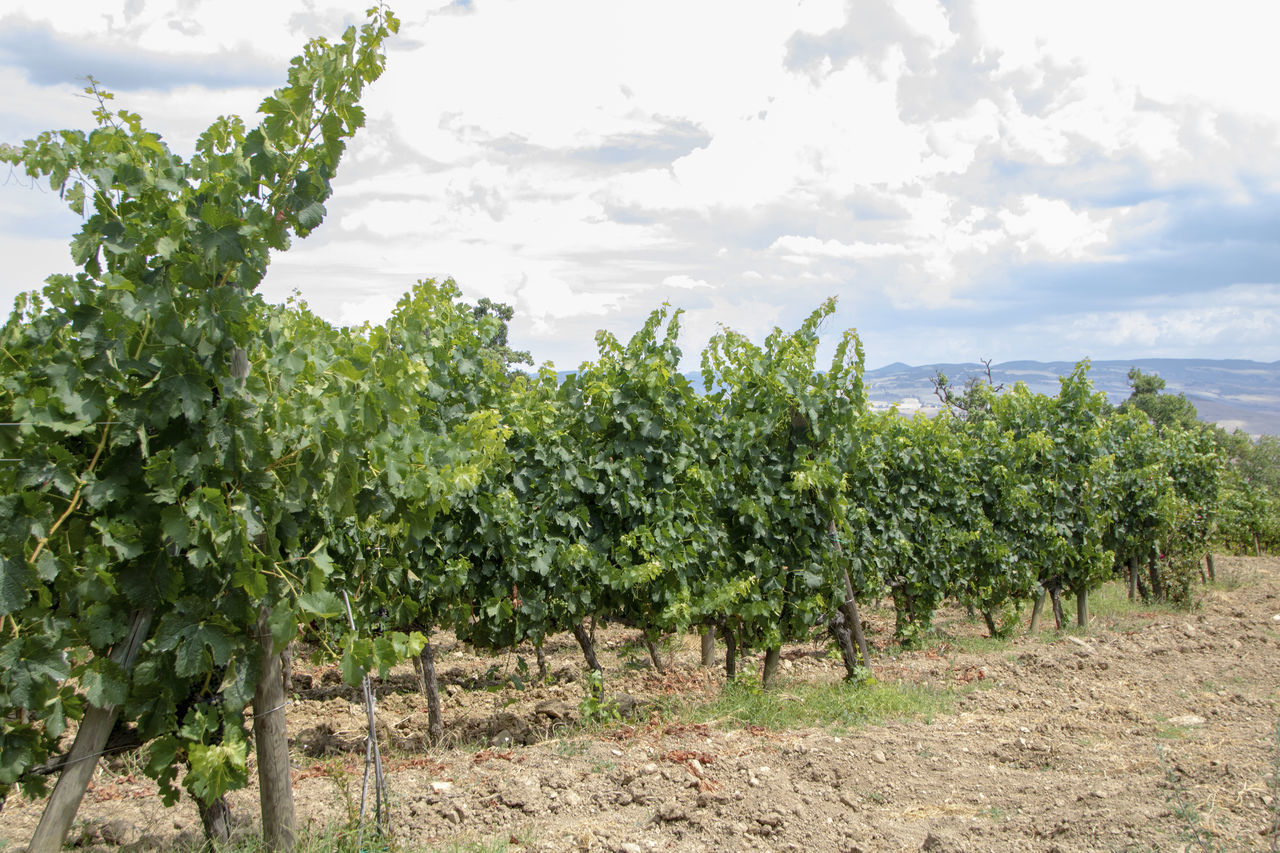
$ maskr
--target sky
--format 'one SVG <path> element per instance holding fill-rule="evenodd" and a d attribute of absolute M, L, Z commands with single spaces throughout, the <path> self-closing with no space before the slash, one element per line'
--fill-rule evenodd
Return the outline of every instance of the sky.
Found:
<path fill-rule="evenodd" d="M 539 0 L 418 0 L 390 4 L 403 21 L 383 77 L 365 95 L 368 122 L 339 169 L 325 224 L 273 261 L 262 291 L 277 302 L 297 290 L 315 311 L 336 324 L 381 323 L 416 279 L 454 277 L 469 301 L 485 296 L 515 307 L 511 344 L 566 370 L 594 357 L 597 328 L 627 339 L 663 301 L 683 310 L 681 342 L 689 370 L 720 324 L 760 340 L 775 326 L 792 329 L 828 296 L 839 298 L 826 340 L 853 326 L 865 344 L 867 364 L 1179 357 L 1280 360 L 1280 50 L 1280 5 L 1259 0 L 1074 0 Z M 0 142 L 17 143 L 47 129 L 92 126 L 84 79 L 90 73 L 183 157 L 217 114 L 253 116 L 309 36 L 335 37 L 362 18 L 369 1 L 285 0 L 0 0 Z M 0 302 L 72 268 L 66 245 L 80 223 L 50 191 L 13 172 L 0 173 Z"/>

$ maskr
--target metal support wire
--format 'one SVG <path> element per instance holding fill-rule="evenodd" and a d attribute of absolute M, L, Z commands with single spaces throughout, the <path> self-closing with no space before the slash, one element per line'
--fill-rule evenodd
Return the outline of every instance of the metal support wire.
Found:
<path fill-rule="evenodd" d="M 387 798 L 386 785 L 377 736 L 375 699 L 370 677 L 366 671 L 362 679 L 362 683 L 368 730 L 366 748 L 366 758 L 362 786 L 360 808 L 360 829 L 357 841 L 357 849 L 361 849 L 366 811 L 371 771 L 374 781 L 375 825 L 380 833 L 389 830 L 389 806 L 386 802 Z M 356 627 L 348 594 L 344 589 L 343 596 L 351 630 L 355 631 Z"/>

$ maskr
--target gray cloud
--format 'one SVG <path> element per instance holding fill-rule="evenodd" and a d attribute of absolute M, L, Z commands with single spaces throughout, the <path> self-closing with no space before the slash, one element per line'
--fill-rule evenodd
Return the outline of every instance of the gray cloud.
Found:
<path fill-rule="evenodd" d="M 127 45 L 114 45 L 87 38 L 75 38 L 55 32 L 48 24 L 36 24 L 16 14 L 0 18 L 0 62 L 20 68 L 31 82 L 38 85 L 81 84 L 90 74 L 111 91 L 168 90 L 188 85 L 211 87 L 271 86 L 283 82 L 283 73 L 276 62 L 264 57 L 228 52 L 207 55 L 171 54 L 136 49 Z"/>
<path fill-rule="evenodd" d="M 1222 294 L 1232 294 L 1243 311 L 1249 308 L 1248 282 L 1280 293 L 1280 236 L 1273 224 L 1280 220 L 1280 195 L 1246 206 L 1201 201 L 1176 212 L 1168 228 L 1118 245 L 1115 259 L 1068 264 L 1028 263 L 993 267 L 975 281 L 969 289 L 981 298 L 934 309 L 893 310 L 876 298 L 864 298 L 860 306 L 880 323 L 905 330 L 930 327 L 980 340 L 982 329 L 1000 329 L 1000 333 L 986 337 L 1000 342 L 1000 349 L 953 353 L 953 357 L 1021 357 L 1045 359 L 1055 355 L 1062 328 L 1069 327 L 1075 318 L 1088 318 L 1096 349 L 1062 354 L 1074 358 L 1105 353 L 1124 355 L 1120 344 L 1108 345 L 1105 316 L 1131 314 L 1151 315 L 1174 310 L 1206 314 L 1227 304 Z M 1220 353 L 1227 340 L 1205 341 L 1188 337 L 1177 344 L 1189 352 Z M 1018 349 L 1005 346 L 1016 328 Z M 1043 340 L 1037 340 L 1032 332 L 1037 326 L 1044 330 Z"/>
<path fill-rule="evenodd" d="M 598 147 L 574 149 L 569 156 L 578 158 L 588 163 L 613 167 L 640 168 L 668 164 L 710 143 L 712 136 L 703 128 L 683 119 L 658 119 L 657 124 L 659 129 L 651 132 L 609 136 Z"/>
<path fill-rule="evenodd" d="M 884 60 L 891 48 L 900 47 L 911 64 L 924 62 L 927 52 L 927 43 L 903 19 L 889 0 L 851 0 L 847 5 L 847 20 L 843 26 L 822 34 L 798 33 L 788 43 L 787 68 L 816 75 L 824 60 L 830 61 L 832 69 L 840 69 L 855 58 L 872 66 Z"/>
<path fill-rule="evenodd" d="M 444 115 L 441 119 L 441 126 L 474 141 L 497 162 L 529 164 L 533 163 L 588 170 L 615 172 L 665 166 L 710 143 L 712 137 L 704 128 L 685 119 L 653 116 L 647 122 L 651 129 L 645 131 L 605 136 L 597 146 L 570 148 L 552 148 L 532 143 L 522 136 L 512 134 L 493 136 L 486 133 L 483 128 L 459 124 L 454 116 Z"/>

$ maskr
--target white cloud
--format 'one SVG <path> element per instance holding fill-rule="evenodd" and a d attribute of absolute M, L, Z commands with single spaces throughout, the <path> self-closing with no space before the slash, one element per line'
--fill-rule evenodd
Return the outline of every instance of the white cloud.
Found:
<path fill-rule="evenodd" d="M 246 50 L 290 57 L 308 36 L 326 34 L 332 38 L 348 25 L 362 21 L 364 9 L 353 3 L 310 3 L 304 12 L 291 3 L 265 3 L 249 0 L 150 0 L 144 4 L 125 0 L 62 0 L 56 3 L 26 3 L 13 11 L 30 20 L 49 23 L 59 33 L 93 38 L 138 49 L 170 53 L 216 53 L 225 49 Z"/>
<path fill-rule="evenodd" d="M 684 290 L 704 289 L 712 287 L 706 281 L 692 278 L 686 275 L 673 275 L 663 279 L 662 284 L 667 287 Z"/>
<path fill-rule="evenodd" d="M 770 250 L 780 253 L 785 259 L 800 263 L 807 263 L 816 257 L 848 259 L 882 258 L 909 254 L 909 247 L 900 243 L 869 243 L 861 242 L 848 244 L 835 240 L 823 240 L 813 237 L 803 237 L 792 235 L 786 235 L 779 238 L 770 246 Z"/>
<path fill-rule="evenodd" d="M 608 294 L 576 291 L 561 279 L 545 273 L 536 273 L 524 277 L 515 294 L 518 301 L 518 307 L 525 313 L 534 318 L 535 323 L 581 315 L 602 315 L 618 305 L 617 298 Z"/>
<path fill-rule="evenodd" d="M 924 36 L 933 46 L 937 52 L 950 48 L 956 41 L 956 34 L 952 32 L 946 11 L 937 0 L 900 0 L 896 5 L 897 13 L 918 33 Z"/>
<path fill-rule="evenodd" d="M 681 319 L 683 347 L 690 369 L 698 364 L 698 355 L 710 339 L 725 327 L 743 334 L 756 341 L 760 341 L 771 332 L 774 327 L 782 324 L 783 311 L 776 303 L 756 298 L 735 298 L 731 292 L 721 292 L 714 297 L 712 305 L 705 308 L 688 310 Z"/>
<path fill-rule="evenodd" d="M 1180 357 L 1214 351 L 1224 346 L 1261 361 L 1280 359 L 1280 342 L 1276 339 L 1275 330 L 1280 327 L 1280 284 L 1239 284 L 1204 293 L 1151 298 L 1134 308 L 1109 311 L 1085 311 L 1065 318 L 1058 328 L 1050 328 L 1050 334 L 1060 332 L 1066 340 L 1076 342 L 1089 352 L 1112 355 L 1141 351 L 1153 356 Z"/>
<path fill-rule="evenodd" d="M 1280 78 L 1280 55 L 1274 49 L 1274 34 L 1280 26 L 1280 6 L 1246 0 L 1226 0 L 1209 5 L 1158 0 L 1133 0 L 1119 4 L 1102 0 L 1080 0 L 1071 4 L 1020 0 L 974 0 L 980 32 L 989 50 L 1000 52 L 1001 71 L 1033 67 L 1047 58 L 1063 64 L 1077 63 L 1104 76 L 1136 85 L 1146 97 L 1170 103 L 1191 98 L 1216 107 L 1280 119 L 1280 105 L 1263 82 Z"/>
<path fill-rule="evenodd" d="M 510 135 L 539 146 L 577 147 L 595 144 L 613 134 L 642 131 L 652 127 L 656 116 L 697 116 L 713 132 L 765 107 L 782 79 L 781 61 L 787 39 L 799 28 L 820 29 L 837 22 L 838 6 L 831 1 L 759 5 L 746 15 L 739 4 L 725 0 L 692 4 L 670 1 L 605 4 L 575 0 L 546 5 L 496 0 L 476 4 L 472 16 L 433 18 L 412 35 L 426 41 L 426 49 L 396 58 L 401 72 L 424 83 L 411 110 L 389 99 L 381 103 L 409 140 L 426 150 L 437 136 L 433 128 L 440 116 L 465 116 L 459 123 L 494 138 Z"/>
<path fill-rule="evenodd" d="M 999 218 L 1022 252 L 1032 252 L 1037 249 L 1059 258 L 1080 258 L 1085 256 L 1089 247 L 1106 242 L 1111 219 L 1106 217 L 1095 217 L 1086 212 L 1076 212 L 1064 201 L 1057 199 L 1047 199 L 1034 194 L 1019 199 L 1020 212 L 1006 210 L 999 213 Z"/>
<path fill-rule="evenodd" d="M 56 273 L 74 273 L 66 240 L 50 239 L 38 239 L 0 235 L 0 256 L 5 257 L 5 285 L 0 303 L 0 309 L 6 317 L 12 308 L 14 298 L 20 293 L 40 290 L 49 276 Z"/>
<path fill-rule="evenodd" d="M 336 321 L 342 325 L 357 326 L 367 323 L 376 325 L 385 321 L 392 313 L 398 302 L 398 297 L 388 294 L 375 294 L 358 299 L 341 303 Z"/>

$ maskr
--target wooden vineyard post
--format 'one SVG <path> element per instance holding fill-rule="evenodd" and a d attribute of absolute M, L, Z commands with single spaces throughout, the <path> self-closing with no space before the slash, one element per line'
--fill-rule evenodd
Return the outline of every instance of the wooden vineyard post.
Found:
<path fill-rule="evenodd" d="M 852 584 L 847 572 L 844 572 L 844 579 L 846 594 L 846 599 L 842 608 L 858 649 L 863 666 L 869 669 L 871 665 L 868 652 L 868 648 L 861 622 L 860 613 L 853 591 Z"/>
<path fill-rule="evenodd" d="M 285 697 L 280 657 L 275 651 L 269 624 L 271 608 L 265 606 L 260 608 L 257 634 L 263 657 L 262 670 L 254 696 L 254 719 L 253 726 L 257 759 L 263 836 L 266 849 L 286 853 L 293 851 L 296 841 L 295 816 L 286 734 Z"/>
<path fill-rule="evenodd" d="M 428 635 L 418 659 L 423 692 L 427 700 L 428 714 L 428 737 L 432 745 L 440 744 L 444 735 L 442 705 L 434 659 L 434 651 L 430 640 L 428 628 Z"/>
<path fill-rule="evenodd" d="M 714 666 L 715 660 L 715 628 L 711 624 L 703 628 L 700 633 L 701 645 L 701 663 L 702 667 L 707 668 Z"/>
<path fill-rule="evenodd" d="M 1087 630 L 1089 621 L 1088 598 L 1088 591 L 1086 587 L 1081 585 L 1077 592 L 1076 598 L 1077 612 L 1077 624 L 1082 631 Z"/>
<path fill-rule="evenodd" d="M 360 831 L 357 840 L 357 849 L 364 850 L 362 846 L 369 784 L 371 770 L 374 776 L 375 796 L 375 826 L 379 832 L 385 832 L 389 819 L 386 786 L 377 735 L 375 699 L 370 677 L 366 670 L 361 681 L 367 721 L 366 758 L 359 809 Z M 424 682 L 428 680 L 431 685 L 438 686 L 435 675 L 434 660 L 428 640 L 424 646 L 424 654 L 422 658 Z M 356 626 L 348 594 L 344 589 L 343 597 L 350 628 L 354 633 Z M 436 695 L 438 702 L 438 689 Z"/>
<path fill-rule="evenodd" d="M 1029 634 L 1037 634 L 1044 604 L 1047 593 L 1045 588 L 1041 587 L 1037 595 L 1033 608 L 1030 625 L 1028 631 Z"/>
<path fill-rule="evenodd" d="M 766 649 L 762 674 L 762 687 L 767 690 L 772 688 L 776 675 L 780 659 L 781 646 L 774 646 Z"/>
<path fill-rule="evenodd" d="M 724 639 L 726 647 L 725 665 L 726 679 L 731 680 L 737 676 L 737 639 L 733 630 L 726 626 L 723 630 Z"/>
<path fill-rule="evenodd" d="M 98 760 L 119 712 L 119 705 L 100 707 L 90 705 L 86 711 L 65 764 L 27 849 L 33 853 L 55 853 L 60 850 L 97 765 Z M 128 634 L 113 650 L 110 658 L 126 672 L 131 672 L 139 650 L 145 639 L 153 616 L 152 609 L 134 611 Z"/>

